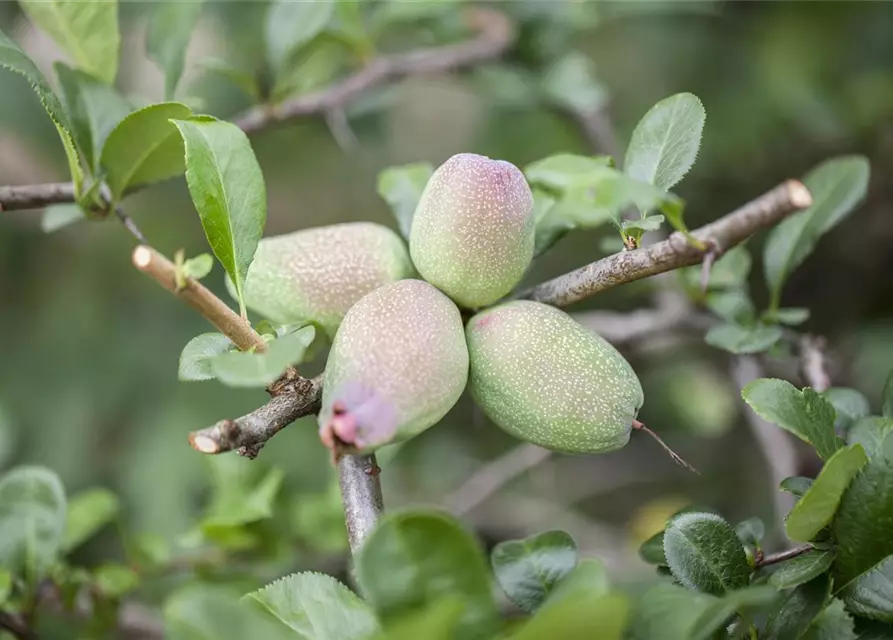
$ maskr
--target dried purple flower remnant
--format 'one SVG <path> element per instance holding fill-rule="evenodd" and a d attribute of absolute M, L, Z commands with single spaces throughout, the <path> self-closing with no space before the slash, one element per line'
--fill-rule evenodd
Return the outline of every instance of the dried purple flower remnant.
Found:
<path fill-rule="evenodd" d="M 341 453 L 355 452 L 389 442 L 395 435 L 397 423 L 395 407 L 372 388 L 357 382 L 350 381 L 345 383 L 336 391 L 330 412 L 321 422 L 320 437 L 324 445 L 335 453 L 336 457 Z"/>

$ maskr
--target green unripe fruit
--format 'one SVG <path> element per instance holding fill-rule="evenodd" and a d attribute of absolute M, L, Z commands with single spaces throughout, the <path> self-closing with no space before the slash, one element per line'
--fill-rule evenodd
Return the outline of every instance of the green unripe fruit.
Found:
<path fill-rule="evenodd" d="M 249 269 L 244 289 L 246 307 L 276 323 L 285 324 L 311 321 L 320 325 L 332 337 L 348 309 L 364 295 L 381 286 L 411 276 L 414 271 L 402 238 L 386 227 L 367 222 L 353 222 L 320 227 L 262 239 Z M 235 298 L 235 290 L 228 280 L 229 291 Z"/>
<path fill-rule="evenodd" d="M 464 390 L 468 374 L 468 355 L 460 313 L 455 304 L 441 292 L 426 282 L 412 279 L 400 281 L 380 288 L 362 298 L 348 311 L 336 335 L 326 364 L 322 404 L 319 419 L 321 440 L 335 453 L 368 453 L 383 445 L 407 439 L 433 426 L 452 408 Z"/>
<path fill-rule="evenodd" d="M 615 348 L 598 335 L 584 328 L 561 310 L 536 302 L 516 300 L 479 313 L 469 321 L 466 332 L 470 358 L 470 387 L 474 397 L 486 415 L 502 429 L 521 439 L 552 450 L 571 453 L 602 453 L 622 448 L 628 442 L 634 421 L 644 401 L 643 390 L 634 370 Z"/>
<path fill-rule="evenodd" d="M 439 288 L 464 307 L 475 308 L 495 302 L 508 293 L 522 278 L 533 257 L 535 224 L 532 211 L 533 199 L 530 189 L 521 171 L 510 163 L 472 154 L 458 154 L 449 159 L 435 171 L 425 188 L 414 215 L 410 237 L 410 253 L 417 270 L 425 279 Z"/>

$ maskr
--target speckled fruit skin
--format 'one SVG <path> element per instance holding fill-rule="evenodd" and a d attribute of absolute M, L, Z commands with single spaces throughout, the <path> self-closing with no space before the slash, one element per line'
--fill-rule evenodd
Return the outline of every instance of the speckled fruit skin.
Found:
<path fill-rule="evenodd" d="M 249 270 L 244 289 L 246 307 L 279 324 L 313 321 L 320 325 L 331 338 L 348 309 L 363 296 L 378 287 L 413 275 L 414 271 L 403 241 L 396 233 L 381 225 L 365 222 L 353 222 L 320 227 L 262 239 Z M 236 297 L 231 282 L 227 281 L 230 294 Z"/>
<path fill-rule="evenodd" d="M 461 316 L 455 304 L 435 287 L 421 280 L 407 279 L 379 288 L 358 301 L 346 315 L 336 335 L 326 364 L 323 397 L 319 420 L 321 433 L 332 420 L 334 404 L 345 400 L 347 387 L 360 385 L 373 391 L 388 408 L 389 425 L 363 424 L 366 439 L 376 441 L 357 450 L 366 454 L 385 444 L 408 439 L 433 426 L 453 407 L 466 386 L 469 362 Z"/>
<path fill-rule="evenodd" d="M 470 390 L 486 415 L 505 431 L 521 439 L 555 451 L 583 454 L 609 452 L 623 447 L 628 442 L 633 421 L 644 401 L 643 390 L 634 370 L 615 348 L 598 335 L 584 328 L 561 310 L 536 302 L 516 300 L 476 314 L 468 323 L 466 330 L 470 359 Z"/>
<path fill-rule="evenodd" d="M 436 170 L 427 184 L 414 215 L 410 237 L 410 253 L 417 270 L 425 279 L 439 288 L 464 307 L 475 308 L 493 303 L 511 291 L 523 276 L 533 257 L 535 224 L 532 211 L 533 199 L 529 186 L 520 170 L 510 163 L 473 154 L 460 154 L 452 157 Z"/>

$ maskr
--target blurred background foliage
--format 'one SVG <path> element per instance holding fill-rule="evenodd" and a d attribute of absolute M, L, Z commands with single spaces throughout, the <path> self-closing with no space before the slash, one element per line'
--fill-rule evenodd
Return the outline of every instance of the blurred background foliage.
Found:
<path fill-rule="evenodd" d="M 784 304 L 813 309 L 806 329 L 827 336 L 833 348 L 832 377 L 836 386 L 857 386 L 876 404 L 893 355 L 893 204 L 893 5 L 886 3 L 601 3 L 517 1 L 496 4 L 521 23 L 521 40 L 506 59 L 465 73 L 416 78 L 363 97 L 348 110 L 349 135 L 334 136 L 322 118 L 287 124 L 251 138 L 266 179 L 269 203 L 267 236 L 340 221 L 370 220 L 397 227 L 375 189 L 377 173 L 387 166 L 424 160 L 437 164 L 458 151 L 478 152 L 522 165 L 555 152 L 591 152 L 575 120 L 535 98 L 542 87 L 559 81 L 566 53 L 580 51 L 593 65 L 601 86 L 586 88 L 609 101 L 619 146 L 624 148 L 634 125 L 656 100 L 684 90 L 700 96 L 708 115 L 699 161 L 677 192 L 686 200 L 689 225 L 695 228 L 837 153 L 865 153 L 873 167 L 868 201 L 825 239 L 786 287 Z M 0 382 L 0 469 L 26 462 L 46 465 L 59 472 L 69 493 L 99 484 L 121 494 L 123 531 L 140 533 L 141 550 L 188 549 L 211 539 L 227 550 L 258 549 L 270 562 L 220 567 L 194 550 L 194 564 L 250 577 L 250 585 L 306 566 L 341 573 L 346 542 L 334 474 L 311 417 L 278 434 L 254 462 L 231 455 L 203 458 L 185 442 L 189 431 L 248 412 L 264 401 L 264 392 L 229 389 L 215 382 L 181 384 L 176 377 L 178 355 L 189 338 L 208 329 L 203 319 L 129 266 L 132 239 L 119 224 L 82 223 L 44 235 L 36 211 L 0 217 L 0 331 L 4 337 Z M 552 527 L 570 530 L 584 554 L 597 553 L 625 577 L 652 574 L 635 555 L 636 544 L 661 527 L 666 516 L 691 501 L 722 512 L 731 522 L 754 514 L 772 520 L 772 491 L 760 452 L 746 426 L 738 389 L 728 376 L 729 358 L 694 336 L 629 356 L 645 385 L 643 420 L 704 473 L 700 478 L 678 469 L 650 440 L 637 438 L 621 452 L 590 458 L 553 457 L 464 515 L 488 543 Z M 438 503 L 486 461 L 517 445 L 463 400 L 438 427 L 380 459 L 388 508 L 415 502 Z M 180 96 L 200 110 L 226 117 L 250 105 L 250 98 L 220 75 L 197 64 L 211 56 L 250 72 L 263 68 L 265 2 L 208 2 L 192 40 Z M 0 73 L 0 185 L 65 180 L 65 161 L 57 137 L 34 96 L 16 76 Z M 182 178 L 131 196 L 126 207 L 156 247 L 170 256 L 182 246 L 190 256 L 206 251 L 206 240 Z M 138 103 L 162 100 L 163 78 L 143 54 L 146 14 L 156 2 L 121 4 L 123 42 L 119 89 Z M 379 50 L 398 51 L 466 37 L 455 12 L 398 1 L 393 11 L 404 13 L 380 36 Z M 532 283 L 598 258 L 605 229 L 568 236 L 528 274 Z M 12 2 L 0 3 L 0 25 L 48 72 L 59 51 L 26 21 Z M 651 283 L 641 282 L 596 297 L 579 308 L 632 309 L 648 305 Z M 114 531 L 107 531 L 77 551 L 84 564 L 124 555 Z M 326 59 L 298 75 L 299 92 L 329 82 Z M 766 304 L 758 259 L 752 276 L 755 299 Z M 227 300 L 219 265 L 205 282 Z M 245 515 L 245 503 L 261 514 L 255 522 Z M 756 256 L 762 237 L 748 243 Z"/>

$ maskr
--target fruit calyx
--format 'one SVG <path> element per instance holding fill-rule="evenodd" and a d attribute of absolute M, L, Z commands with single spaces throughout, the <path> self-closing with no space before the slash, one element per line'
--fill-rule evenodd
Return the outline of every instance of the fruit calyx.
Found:
<path fill-rule="evenodd" d="M 396 417 L 393 405 L 372 388 L 361 383 L 345 383 L 337 393 L 336 398 L 332 404 L 331 415 L 321 424 L 319 432 L 320 440 L 332 453 L 335 463 L 344 455 L 356 454 L 370 447 L 386 443 L 392 439 L 396 430 Z"/>

